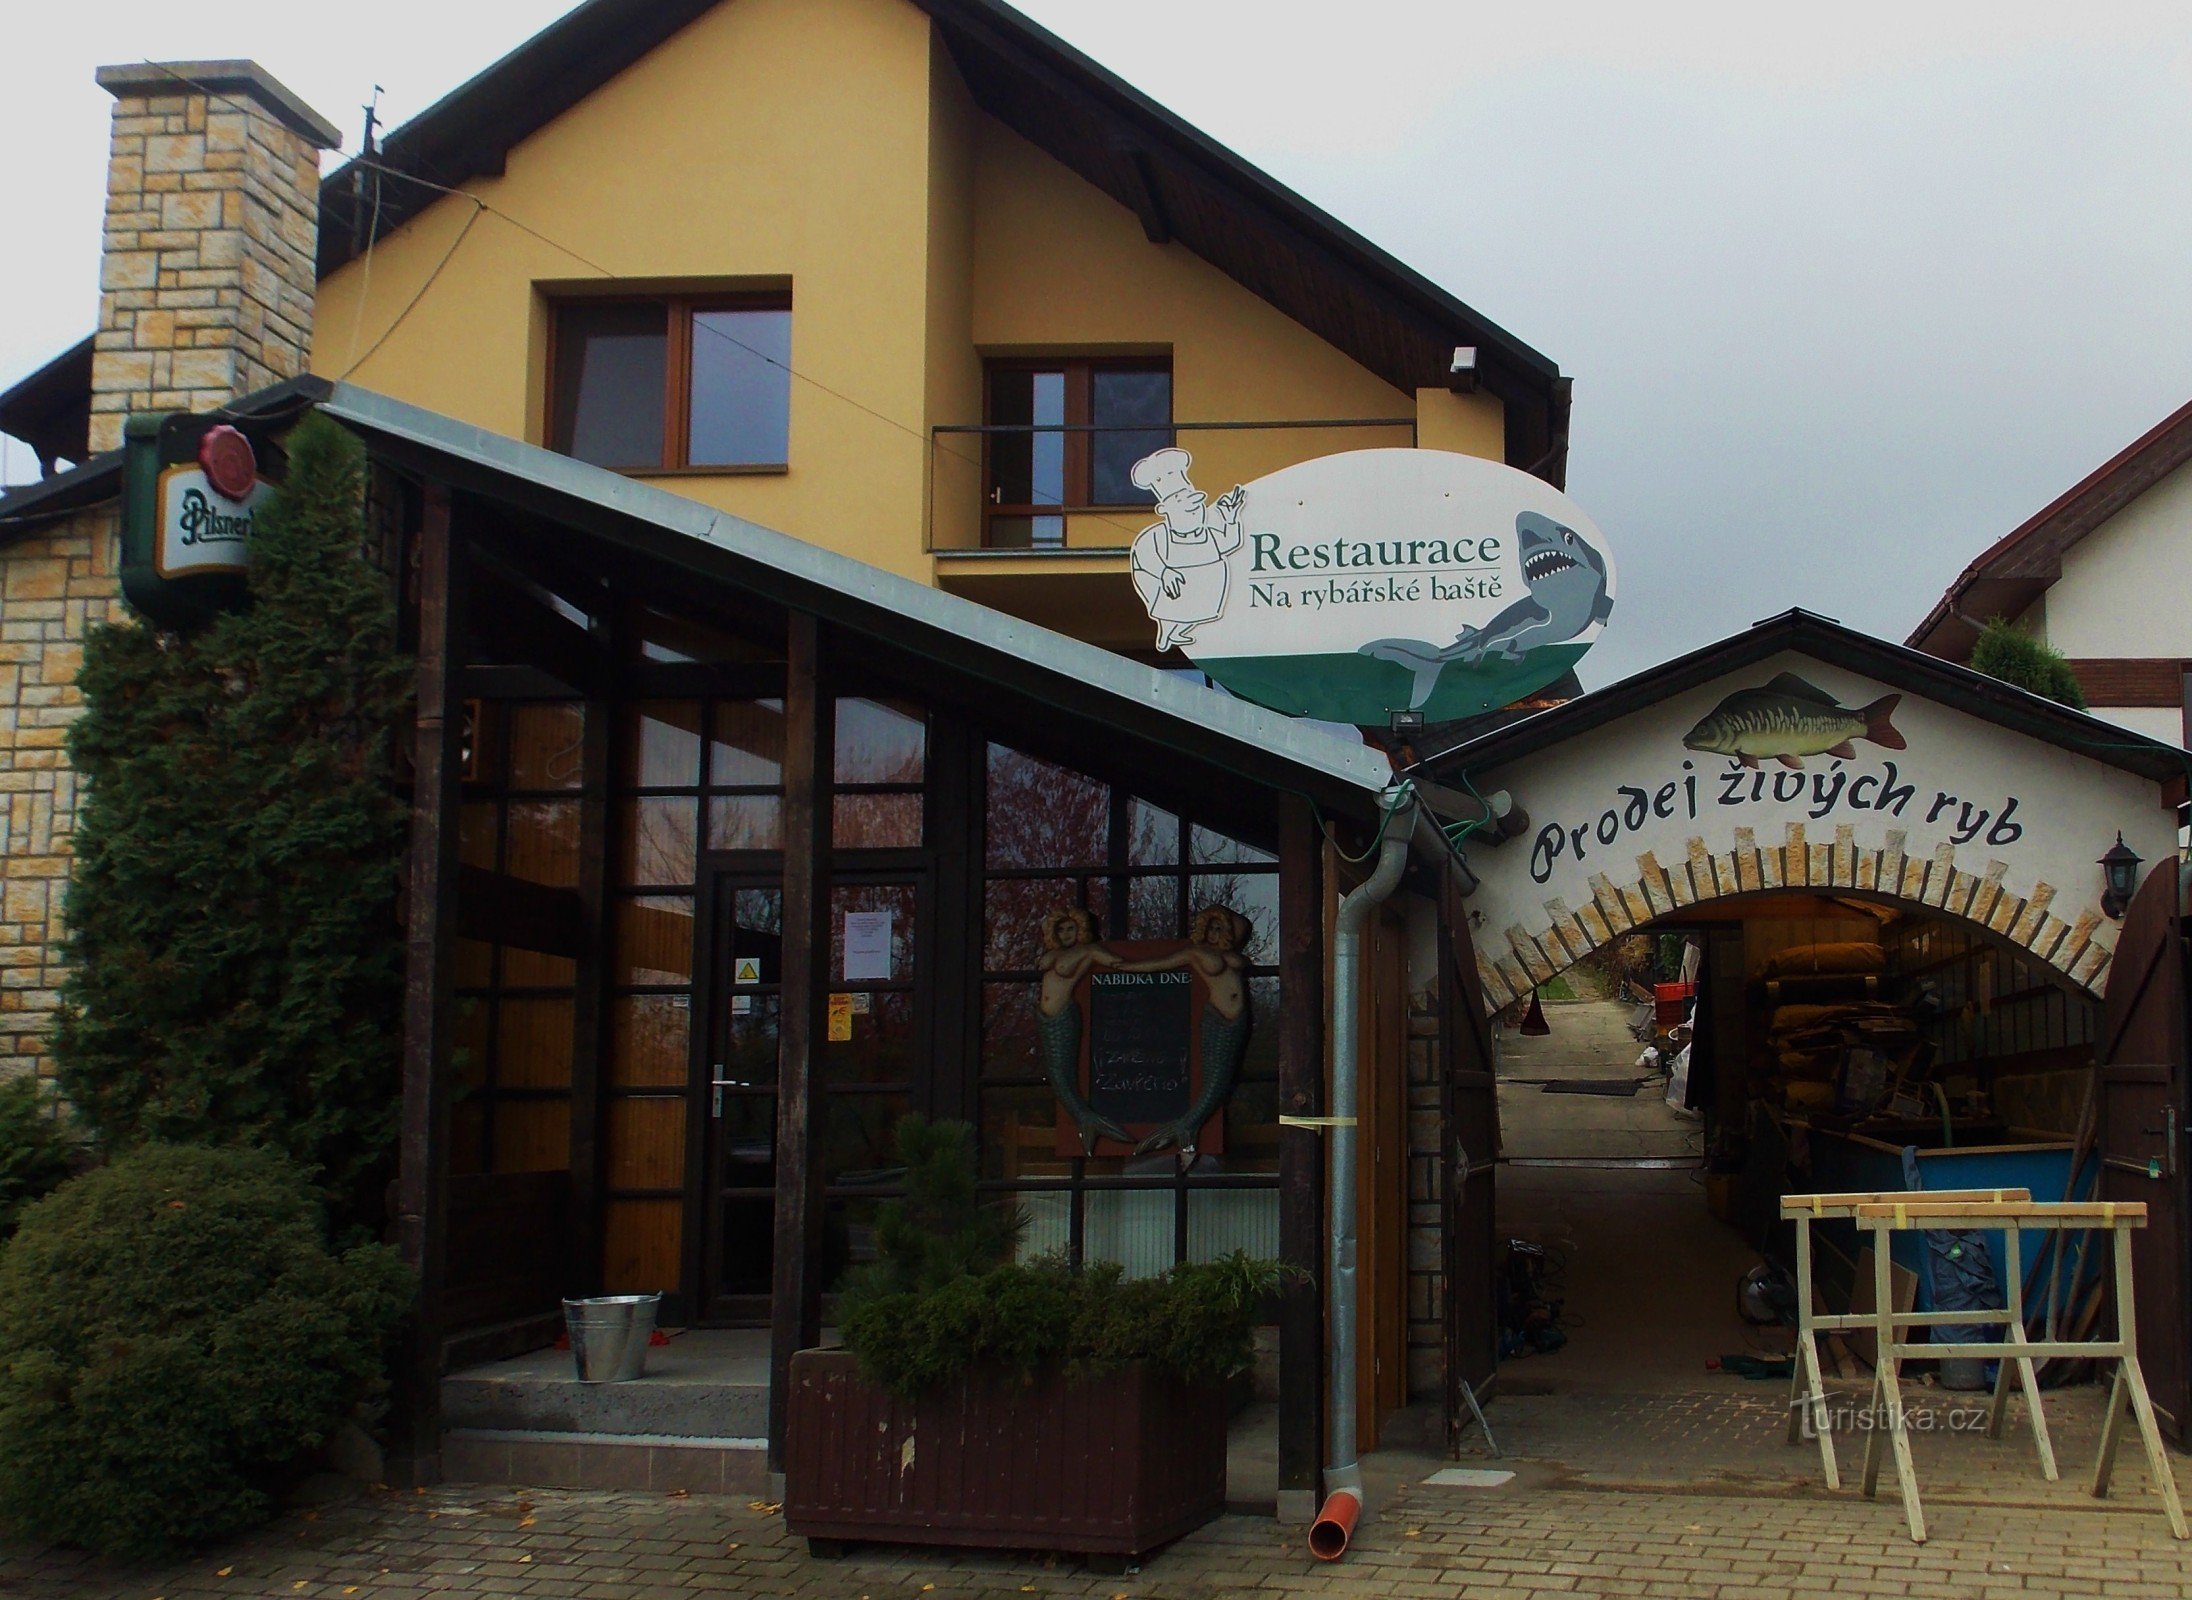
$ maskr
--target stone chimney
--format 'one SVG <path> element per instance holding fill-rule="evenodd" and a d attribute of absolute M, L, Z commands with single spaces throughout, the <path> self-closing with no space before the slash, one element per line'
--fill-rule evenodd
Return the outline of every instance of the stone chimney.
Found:
<path fill-rule="evenodd" d="M 340 145 L 340 133 L 253 62 L 234 60 L 106 66 L 95 80 L 115 96 L 101 270 L 101 309 L 93 356 L 89 447 L 94 453 L 120 447 L 125 419 L 131 412 L 208 410 L 306 371 L 316 287 L 319 151 Z"/>

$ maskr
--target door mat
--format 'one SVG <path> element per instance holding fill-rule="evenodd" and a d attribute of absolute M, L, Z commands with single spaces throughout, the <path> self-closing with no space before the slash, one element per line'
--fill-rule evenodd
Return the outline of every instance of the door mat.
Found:
<path fill-rule="evenodd" d="M 1480 1488 L 1498 1487 L 1512 1481 L 1515 1475 L 1512 1471 L 1455 1467 L 1442 1469 L 1433 1473 L 1424 1481 L 1427 1486 L 1446 1486 Z"/>
<path fill-rule="evenodd" d="M 1550 1094 L 1576 1094 L 1621 1097 L 1633 1097 L 1646 1080 L 1638 1078 L 1621 1080 L 1573 1080 L 1563 1079 L 1547 1080 L 1542 1084 L 1543 1092 Z"/>

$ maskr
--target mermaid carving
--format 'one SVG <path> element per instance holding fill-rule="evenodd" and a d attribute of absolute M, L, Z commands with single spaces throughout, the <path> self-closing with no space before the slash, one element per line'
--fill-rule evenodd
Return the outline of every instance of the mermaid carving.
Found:
<path fill-rule="evenodd" d="M 1225 906 L 1211 906 L 1196 914 L 1191 924 L 1188 947 L 1158 961 L 1128 964 L 1125 970 L 1157 970 L 1187 965 L 1204 978 L 1208 997 L 1201 1019 L 1201 1092 L 1182 1116 L 1155 1129 L 1136 1146 L 1136 1154 L 1147 1154 L 1176 1145 L 1181 1171 L 1189 1170 L 1196 1158 L 1196 1140 L 1206 1122 L 1221 1110 L 1231 1095 L 1253 1026 L 1244 956 L 1240 952 L 1252 932 L 1250 921 Z"/>
<path fill-rule="evenodd" d="M 1082 909 L 1059 909 L 1045 917 L 1042 927 L 1043 951 L 1039 959 L 1038 1037 L 1045 1070 L 1057 1099 L 1073 1122 L 1085 1156 L 1093 1153 L 1099 1136 L 1128 1144 L 1132 1137 L 1112 1119 L 1099 1113 L 1078 1091 L 1082 1017 L 1074 994 L 1079 981 L 1096 967 L 1121 967 L 1121 959 L 1098 945 L 1092 915 Z"/>

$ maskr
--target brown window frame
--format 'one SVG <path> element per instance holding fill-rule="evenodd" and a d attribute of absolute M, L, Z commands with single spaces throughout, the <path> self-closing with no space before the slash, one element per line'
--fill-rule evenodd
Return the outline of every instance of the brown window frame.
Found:
<path fill-rule="evenodd" d="M 561 428 L 556 406 L 562 318 L 566 310 L 616 306 L 661 306 L 666 312 L 665 382 L 662 457 L 657 463 L 620 463 L 608 469 L 630 474 L 769 475 L 789 472 L 789 461 L 698 465 L 687 460 L 691 406 L 693 318 L 697 314 L 718 311 L 793 311 L 793 297 L 789 291 L 743 291 L 690 295 L 569 296 L 552 301 L 545 372 L 544 438 L 553 450 Z"/>
<path fill-rule="evenodd" d="M 986 428 L 995 426 L 994 378 L 1001 372 L 1062 372 L 1064 376 L 1064 494 L 1060 505 L 1014 505 L 991 500 L 995 487 L 994 433 L 983 433 L 982 482 L 983 544 L 991 545 L 990 526 L 996 519 L 1070 515 L 1110 510 L 1149 510 L 1148 504 L 1137 502 L 1100 502 L 1093 499 L 1092 424 L 1094 375 L 1100 371 L 1164 371 L 1167 377 L 1167 431 L 1177 429 L 1173 362 L 1169 354 L 1135 356 L 1021 356 L 985 358 L 983 368 L 983 421 Z"/>

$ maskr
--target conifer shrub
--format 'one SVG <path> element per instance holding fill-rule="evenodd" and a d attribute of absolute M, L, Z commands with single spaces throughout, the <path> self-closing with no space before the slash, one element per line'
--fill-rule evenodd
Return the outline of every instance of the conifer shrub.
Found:
<path fill-rule="evenodd" d="M 53 1114 L 47 1090 L 33 1076 L 22 1075 L 0 1080 L 0 1242 L 13 1234 L 23 1208 L 50 1193 L 70 1176 L 76 1161 L 76 1146 L 66 1123 Z"/>
<path fill-rule="evenodd" d="M 342 1225 L 378 1232 L 395 1118 L 402 948 L 396 910 L 403 818 L 391 773 L 392 731 L 406 703 L 410 668 L 398 651 L 391 583 L 366 557 L 362 449 L 338 424 L 314 415 L 290 432 L 285 482 L 254 528 L 248 604 L 184 635 L 130 621 L 91 629 L 79 678 L 86 709 L 69 733 L 69 757 L 88 785 L 74 840 L 76 862 L 67 901 L 69 971 L 53 1047 L 61 1088 L 90 1131 L 109 1150 L 151 1141 L 271 1145 L 317 1173 Z"/>
<path fill-rule="evenodd" d="M 1968 664 L 1974 670 L 2081 711 L 2088 709 L 2085 695 L 2062 652 L 2006 620 L 1997 617 L 1986 624 L 1976 642 Z"/>
<path fill-rule="evenodd" d="M 905 1198 L 879 1207 L 876 1260 L 849 1273 L 839 1295 L 839 1334 L 867 1377 L 906 1400 L 980 1366 L 1026 1378 L 1051 1370 L 1074 1376 L 1102 1375 L 1141 1361 L 1195 1384 L 1221 1382 L 1250 1367 L 1261 1306 L 1287 1276 L 1281 1265 L 1236 1252 L 1215 1261 L 1180 1265 L 1163 1275 L 1129 1280 L 1117 1262 L 1075 1267 L 1056 1255 L 1019 1263 L 1009 1259 L 1019 1222 L 1013 1210 L 979 1202 L 973 1132 L 966 1124 L 907 1117 L 898 1126 L 899 1151 L 906 1165 Z"/>
<path fill-rule="evenodd" d="M 410 1300 L 410 1276 L 387 1247 L 368 1243 L 338 1255 L 326 1245 L 321 1202 L 305 1175 L 275 1151 L 147 1145 L 70 1182 L 31 1208 L 0 1256 L 0 1525 L 15 1535 L 144 1557 L 221 1538 L 263 1521 L 299 1461 L 380 1388 L 385 1340 Z"/>

